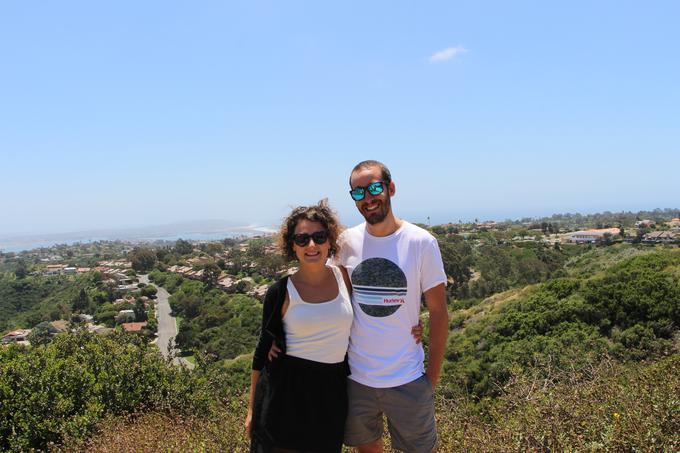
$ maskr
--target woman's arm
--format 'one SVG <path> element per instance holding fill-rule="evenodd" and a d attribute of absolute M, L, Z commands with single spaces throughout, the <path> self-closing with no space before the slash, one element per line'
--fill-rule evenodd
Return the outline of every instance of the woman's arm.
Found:
<path fill-rule="evenodd" d="M 252 437 L 251 436 L 251 432 L 253 411 L 254 398 L 256 385 L 260 374 L 260 370 L 252 370 L 251 375 L 251 384 L 250 389 L 248 409 L 247 416 L 245 422 L 245 427 L 248 438 Z"/>
<path fill-rule="evenodd" d="M 277 295 L 278 291 L 275 288 L 275 284 L 267 290 L 263 305 L 262 322 L 260 335 L 253 357 L 251 376 L 251 381 L 247 416 L 244 423 L 247 435 L 251 437 L 254 398 L 257 382 L 261 372 L 265 365 L 266 359 L 264 355 L 269 348 L 273 343 L 273 339 L 267 331 L 272 315 L 275 310 Z"/>
<path fill-rule="evenodd" d="M 279 304 L 281 282 L 279 281 L 270 287 L 267 292 L 263 304 L 263 309 L 261 330 L 259 339 L 254 352 L 252 370 L 260 370 L 265 366 L 267 359 L 267 354 L 274 340 L 271 334 L 271 329 L 275 327 L 271 324 L 280 324 L 280 321 L 274 322 L 273 317 L 275 316 L 276 308 Z"/>

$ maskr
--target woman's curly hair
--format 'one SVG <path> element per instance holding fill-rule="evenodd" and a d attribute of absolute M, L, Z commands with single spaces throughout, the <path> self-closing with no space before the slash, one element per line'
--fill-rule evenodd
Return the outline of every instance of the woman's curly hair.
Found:
<path fill-rule="evenodd" d="M 283 222 L 278 235 L 278 245 L 284 257 L 290 261 L 297 259 L 293 246 L 293 239 L 295 232 L 295 228 L 300 220 L 305 220 L 321 223 L 328 232 L 328 240 L 330 245 L 329 256 L 332 256 L 339 251 L 338 238 L 343 228 L 338 219 L 336 214 L 329 206 L 325 198 L 315 205 L 309 206 L 301 206 L 294 209 L 292 211 Z"/>

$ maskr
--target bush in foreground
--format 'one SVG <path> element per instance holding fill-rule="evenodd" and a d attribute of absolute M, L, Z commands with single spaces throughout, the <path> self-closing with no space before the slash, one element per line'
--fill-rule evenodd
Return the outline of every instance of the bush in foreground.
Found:
<path fill-rule="evenodd" d="M 478 452 L 499 451 L 677 451 L 680 445 L 680 355 L 676 354 L 655 363 L 626 365 L 604 361 L 597 366 L 578 369 L 554 370 L 546 376 L 545 369 L 540 372 L 515 370 L 501 397 L 479 401 L 465 395 L 445 398 L 441 392 L 436 401 L 440 450 L 445 452 L 462 451 Z M 243 392 L 228 399 L 216 415 L 185 418 L 164 413 L 148 413 L 139 417 L 111 419 L 100 425 L 100 433 L 80 448 L 68 443 L 64 448 L 68 451 L 117 452 L 219 451 L 248 452 L 248 443 L 243 428 L 247 397 Z"/>
<path fill-rule="evenodd" d="M 24 451 L 31 448 L 44 449 L 51 443 L 60 443 L 64 437 L 84 439 L 91 429 L 106 416 L 117 416 L 142 410 L 173 411 L 177 413 L 209 413 L 214 398 L 201 374 L 192 374 L 182 368 L 173 366 L 164 360 L 157 349 L 133 335 L 121 334 L 98 336 L 85 332 L 73 334 L 60 334 L 49 344 L 30 348 L 14 347 L 0 349 L 0 450 Z"/>

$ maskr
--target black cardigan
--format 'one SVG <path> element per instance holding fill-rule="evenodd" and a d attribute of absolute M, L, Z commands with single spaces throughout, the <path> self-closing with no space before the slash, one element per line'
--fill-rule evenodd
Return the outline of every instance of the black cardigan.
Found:
<path fill-rule="evenodd" d="M 286 296 L 288 276 L 287 275 L 269 287 L 264 300 L 261 332 L 260 337 L 253 356 L 252 369 L 261 371 L 267 362 L 267 356 L 273 342 L 285 353 L 286 347 L 281 311 Z"/>

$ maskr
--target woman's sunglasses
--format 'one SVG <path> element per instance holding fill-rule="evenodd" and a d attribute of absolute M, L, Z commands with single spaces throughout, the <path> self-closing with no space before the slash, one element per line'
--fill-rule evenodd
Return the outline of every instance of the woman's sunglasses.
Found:
<path fill-rule="evenodd" d="M 293 240 L 295 244 L 301 247 L 305 247 L 309 244 L 311 239 L 318 245 L 324 244 L 328 239 L 328 232 L 324 230 L 320 230 L 322 231 L 317 231 L 310 234 L 306 233 L 301 233 L 293 235 Z"/>
<path fill-rule="evenodd" d="M 384 181 L 378 181 L 372 183 L 365 187 L 357 187 L 349 191 L 352 198 L 356 201 L 360 201 L 364 199 L 367 192 L 374 196 L 378 195 L 382 193 L 384 189 L 384 187 L 387 183 Z"/>

